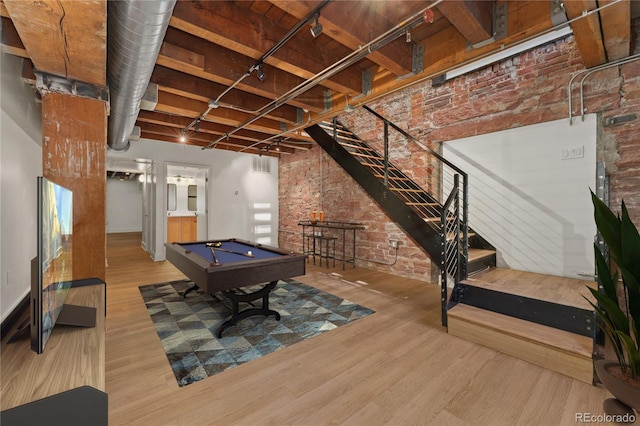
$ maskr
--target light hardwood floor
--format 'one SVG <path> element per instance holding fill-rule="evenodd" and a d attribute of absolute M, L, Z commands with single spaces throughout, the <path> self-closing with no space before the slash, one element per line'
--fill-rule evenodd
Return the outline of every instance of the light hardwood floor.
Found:
<path fill-rule="evenodd" d="M 178 386 L 138 290 L 139 285 L 184 278 L 169 262 L 153 262 L 140 247 L 140 234 L 108 235 L 106 366 L 106 387 L 109 397 L 109 425 L 253 425 L 274 424 L 314 425 L 337 424 L 368 425 L 382 424 L 539 425 L 573 425 L 578 413 L 603 414 L 602 403 L 607 393 L 603 390 L 447 334 L 440 324 L 439 288 L 434 285 L 358 268 L 327 269 L 310 266 L 300 281 L 374 309 L 375 314 L 183 388 Z"/>

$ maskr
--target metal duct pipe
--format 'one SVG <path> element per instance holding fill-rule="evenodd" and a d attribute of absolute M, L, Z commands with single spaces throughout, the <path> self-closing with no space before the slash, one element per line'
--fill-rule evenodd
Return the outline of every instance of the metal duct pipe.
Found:
<path fill-rule="evenodd" d="M 110 149 L 121 151 L 129 149 L 129 137 L 134 127 L 140 108 L 140 103 L 149 83 L 154 66 L 171 17 L 176 0 L 156 0 L 152 1 L 142 0 L 109 0 L 108 5 L 107 33 L 108 39 L 108 49 L 107 80 L 110 92 L 110 114 L 108 126 L 108 145 Z"/>

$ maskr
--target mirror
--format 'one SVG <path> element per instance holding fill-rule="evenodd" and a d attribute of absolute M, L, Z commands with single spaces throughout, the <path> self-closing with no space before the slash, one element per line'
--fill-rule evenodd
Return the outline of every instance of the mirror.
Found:
<path fill-rule="evenodd" d="M 170 183 L 168 184 L 167 185 L 167 210 L 170 211 L 175 211 L 177 207 L 177 191 L 176 184 Z"/>
<path fill-rule="evenodd" d="M 188 189 L 187 187 L 188 193 L 188 210 L 191 211 L 197 211 L 197 185 L 188 185 Z"/>

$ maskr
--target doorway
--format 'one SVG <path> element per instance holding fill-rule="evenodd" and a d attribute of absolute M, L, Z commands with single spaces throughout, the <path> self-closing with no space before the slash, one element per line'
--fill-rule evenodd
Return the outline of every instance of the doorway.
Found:
<path fill-rule="evenodd" d="M 203 240 L 207 238 L 208 221 L 207 200 L 208 167 L 177 164 L 167 164 L 166 181 L 166 217 L 167 225 L 166 230 L 167 242 L 178 242 Z"/>

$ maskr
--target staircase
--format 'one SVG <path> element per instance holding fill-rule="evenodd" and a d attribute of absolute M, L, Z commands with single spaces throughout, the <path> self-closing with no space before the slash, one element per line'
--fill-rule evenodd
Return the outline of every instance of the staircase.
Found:
<path fill-rule="evenodd" d="M 486 240 L 469 228 L 467 219 L 466 174 L 427 147 L 421 146 L 441 162 L 436 171 L 440 177 L 440 184 L 434 184 L 428 193 L 388 160 L 388 126 L 417 143 L 414 138 L 367 107 L 363 108 L 385 122 L 384 156 L 382 155 L 337 121 L 310 126 L 305 130 L 377 203 L 392 219 L 428 253 L 433 263 L 439 266 L 441 271 L 442 309 L 442 322 L 450 334 L 481 344 L 588 383 L 593 381 L 592 357 L 595 329 L 592 310 L 580 294 L 587 294 L 585 286 L 596 284 L 592 282 L 496 268 L 496 251 Z M 450 298 L 448 292 L 453 287 Z"/>
<path fill-rule="evenodd" d="M 595 286 L 596 282 L 500 268 L 492 268 L 460 282 L 451 298 L 457 299 L 457 303 L 452 303 L 448 311 L 448 333 L 494 349 L 551 370 L 556 371 L 590 384 L 593 380 L 593 336 L 595 329 L 592 309 L 583 297 L 588 295 L 587 286 Z"/>

